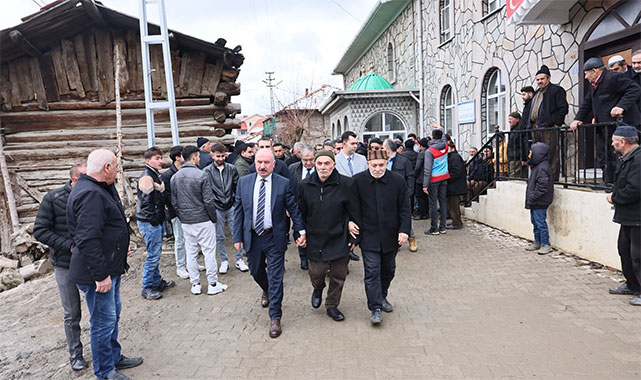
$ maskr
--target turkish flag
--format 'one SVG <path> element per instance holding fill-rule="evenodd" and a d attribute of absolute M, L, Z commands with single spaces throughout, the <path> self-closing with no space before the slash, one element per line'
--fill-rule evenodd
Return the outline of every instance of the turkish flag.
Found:
<path fill-rule="evenodd" d="M 508 0 L 506 1 L 507 5 L 507 9 L 506 12 L 507 20 L 511 19 L 510 18 L 521 5 L 522 4 L 524 0 Z"/>

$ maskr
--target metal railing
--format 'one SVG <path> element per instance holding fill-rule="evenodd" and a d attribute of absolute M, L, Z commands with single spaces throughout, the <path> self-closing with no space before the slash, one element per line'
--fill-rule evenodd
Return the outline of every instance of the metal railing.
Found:
<path fill-rule="evenodd" d="M 623 123 L 621 121 L 580 125 L 576 131 L 567 126 L 510 131 L 497 131 L 485 142 L 476 155 L 466 162 L 468 177 L 468 190 L 467 203 L 476 200 L 498 181 L 507 180 L 527 180 L 529 169 L 527 163 L 530 146 L 536 142 L 543 142 L 550 146 L 550 162 L 554 176 L 554 183 L 566 188 L 570 187 L 589 188 L 595 190 L 607 190 L 613 181 L 617 158 L 611 145 L 611 136 L 615 128 Z"/>

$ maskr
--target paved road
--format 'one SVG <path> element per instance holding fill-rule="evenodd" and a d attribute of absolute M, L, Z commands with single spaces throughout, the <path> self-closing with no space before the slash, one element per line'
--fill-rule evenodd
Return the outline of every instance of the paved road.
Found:
<path fill-rule="evenodd" d="M 323 306 L 317 310 L 310 307 L 311 287 L 307 273 L 299 269 L 296 250 L 292 246 L 287 253 L 283 310 L 283 335 L 277 339 L 268 338 L 269 317 L 259 303 L 260 290 L 248 274 L 232 269 L 220 279 L 229 285 L 229 290 L 216 296 L 190 295 L 188 281 L 175 279 L 172 253 L 168 250 L 161 259 L 162 272 L 179 283 L 159 301 L 144 301 L 139 294 L 142 257 L 138 254 L 123 285 L 123 308 L 120 337 L 126 355 L 142 355 L 145 359 L 143 366 L 122 372 L 134 379 L 240 379 L 248 378 L 309 379 L 401 378 L 406 379 L 489 379 L 493 378 L 546 379 L 641 379 L 641 336 L 639 325 L 641 309 L 628 305 L 629 297 L 608 295 L 606 290 L 622 277 L 607 270 L 592 269 L 573 258 L 556 253 L 543 257 L 523 251 L 527 242 L 482 225 L 467 221 L 465 229 L 438 236 L 419 235 L 419 252 L 414 254 L 405 246 L 398 255 L 396 276 L 388 298 L 394 305 L 394 312 L 385 315 L 381 327 L 371 327 L 362 282 L 362 262 L 352 262 L 340 307 L 347 319 L 339 324 L 326 317 Z M 58 335 L 57 343 L 45 356 L 59 364 L 53 378 L 92 378 L 91 369 L 77 375 L 67 369 L 62 326 L 50 323 L 50 331 Z M 42 378 L 33 355 L 23 361 L 33 361 L 21 378 Z M 84 331 L 86 357 L 90 357 L 88 331 Z M 426 222 L 416 224 L 417 233 L 426 228 Z"/>

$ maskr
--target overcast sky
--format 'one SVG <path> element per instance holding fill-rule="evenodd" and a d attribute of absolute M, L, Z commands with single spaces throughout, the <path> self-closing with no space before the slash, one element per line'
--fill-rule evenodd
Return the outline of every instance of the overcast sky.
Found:
<path fill-rule="evenodd" d="M 245 60 L 238 80 L 242 85 L 242 94 L 231 99 L 242 104 L 242 114 L 270 113 L 269 92 L 262 80 L 266 78 L 265 71 L 274 71 L 277 83 L 281 81 L 276 92 L 277 103 L 287 104 L 304 94 L 305 88 L 314 89 L 325 83 L 342 88 L 342 76 L 331 76 L 332 71 L 378 0 L 238 0 L 232 1 L 210 0 L 166 0 L 168 28 L 212 42 L 221 37 L 228 41 L 227 46 L 232 48 L 241 44 Z M 46 0 L 0 0 L 0 30 L 19 24 L 20 18 L 40 10 L 36 3 L 50 2 Z M 138 0 L 102 0 L 103 5 L 138 18 Z"/>

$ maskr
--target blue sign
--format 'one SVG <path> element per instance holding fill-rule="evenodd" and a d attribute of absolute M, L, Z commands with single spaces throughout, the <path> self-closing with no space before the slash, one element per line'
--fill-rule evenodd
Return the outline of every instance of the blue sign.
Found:
<path fill-rule="evenodd" d="M 475 122 L 475 100 L 471 100 L 467 101 L 458 103 L 458 124 L 473 123 Z"/>

